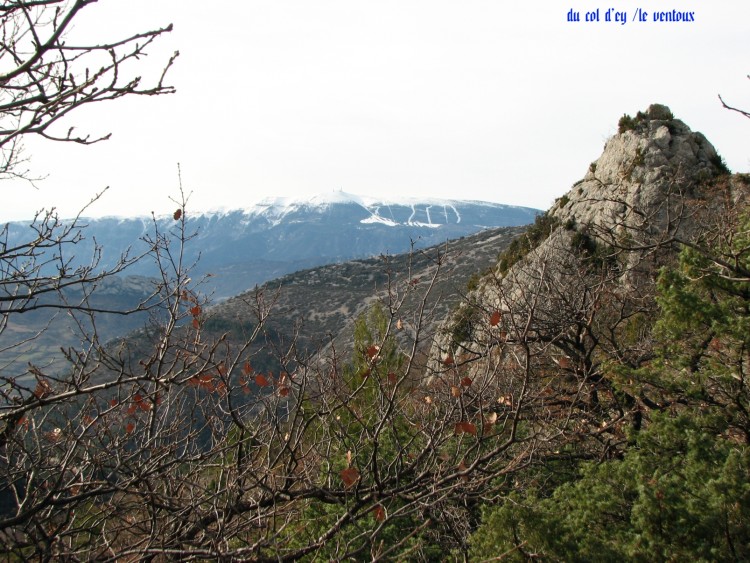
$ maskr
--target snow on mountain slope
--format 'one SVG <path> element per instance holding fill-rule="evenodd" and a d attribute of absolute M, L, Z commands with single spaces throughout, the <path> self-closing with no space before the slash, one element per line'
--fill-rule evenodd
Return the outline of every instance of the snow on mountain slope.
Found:
<path fill-rule="evenodd" d="M 194 234 L 186 247 L 185 263 L 197 262 L 193 278 L 210 273 L 209 288 L 222 298 L 267 280 L 306 267 L 383 254 L 397 254 L 415 247 L 422 248 L 478 232 L 486 228 L 524 225 L 532 222 L 538 211 L 534 209 L 483 202 L 432 199 L 427 201 L 410 198 L 388 200 L 336 191 L 303 199 L 280 197 L 263 199 L 242 209 L 207 211 L 186 210 L 188 234 Z M 110 267 L 128 247 L 132 254 L 148 251 L 143 236 L 154 229 L 153 218 L 110 218 L 88 219 L 83 238 L 71 251 L 83 263 L 93 255 L 95 243 L 103 248 L 101 267 Z M 9 225 L 9 239 L 27 240 L 30 235 L 28 222 Z M 141 262 L 129 269 L 130 273 L 147 276 L 155 274 L 152 262 Z M 171 215 L 155 219 L 160 233 L 168 233 L 177 225 Z"/>
<path fill-rule="evenodd" d="M 240 211 L 249 219 L 262 218 L 275 227 L 285 221 L 293 221 L 296 215 L 313 213 L 326 214 L 332 208 L 346 208 L 363 224 L 377 224 L 390 227 L 405 226 L 435 228 L 441 225 L 458 224 L 462 221 L 461 209 L 471 208 L 475 213 L 480 207 L 489 213 L 500 211 L 507 213 L 513 210 L 526 214 L 531 221 L 536 211 L 526 208 L 486 202 L 451 200 L 434 198 L 422 199 L 405 197 L 386 200 L 370 196 L 363 196 L 341 191 L 333 191 L 306 198 L 275 197 L 263 199 Z M 496 226 L 493 221 L 489 221 L 486 226 Z"/>

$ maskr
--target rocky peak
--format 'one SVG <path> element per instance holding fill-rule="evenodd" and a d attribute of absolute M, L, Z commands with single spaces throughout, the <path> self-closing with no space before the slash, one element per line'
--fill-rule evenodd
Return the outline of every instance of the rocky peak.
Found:
<path fill-rule="evenodd" d="M 701 133 L 692 131 L 686 124 L 675 118 L 667 106 L 653 103 L 645 112 L 640 112 L 634 117 L 624 115 L 619 122 L 618 133 L 607 141 L 601 156 L 591 164 L 583 179 L 577 182 L 549 213 L 563 223 L 573 221 L 577 224 L 611 227 L 628 221 L 627 216 L 635 209 L 650 216 L 658 209 L 664 207 L 665 200 L 676 194 L 688 195 L 696 185 L 727 171 L 717 151 Z"/>
<path fill-rule="evenodd" d="M 458 310 L 441 328 L 430 356 L 432 373 L 446 373 L 445 358 L 449 357 L 468 368 L 470 376 L 504 371 L 511 350 L 518 357 L 534 356 L 542 364 L 557 366 L 559 358 L 580 357 L 592 374 L 598 369 L 589 354 L 587 336 L 593 332 L 596 317 L 605 318 L 600 300 L 613 304 L 614 315 L 642 314 L 654 307 L 655 271 L 674 257 L 676 248 L 671 241 L 691 238 L 712 206 L 721 176 L 729 172 L 714 148 L 701 133 L 693 132 L 664 105 L 651 105 L 646 112 L 621 118 L 618 133 L 609 139 L 600 158 L 591 164 L 586 174 L 543 217 L 513 244 L 493 273 L 484 277 Z M 633 366 L 649 353 L 647 348 L 634 351 Z M 494 312 L 503 322 L 490 322 L 488 312 Z"/>

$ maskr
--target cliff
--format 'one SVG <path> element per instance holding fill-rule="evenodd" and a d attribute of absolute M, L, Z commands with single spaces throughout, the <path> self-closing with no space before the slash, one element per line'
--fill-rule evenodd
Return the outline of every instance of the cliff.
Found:
<path fill-rule="evenodd" d="M 569 432 L 591 436 L 589 425 L 596 424 L 609 443 L 623 439 L 626 424 L 640 424 L 642 407 L 658 401 L 658 394 L 640 390 L 629 393 L 614 392 L 611 364 L 637 369 L 653 359 L 652 330 L 657 307 L 655 287 L 659 268 L 674 263 L 680 249 L 687 245 L 699 246 L 700 241 L 718 231 L 723 215 L 744 205 L 748 189 L 742 176 L 731 176 L 714 148 L 702 134 L 692 131 L 663 105 L 654 105 L 634 117 L 622 116 L 618 133 L 607 142 L 600 157 L 591 163 L 585 175 L 522 235 L 441 327 L 432 347 L 425 384 L 436 392 L 445 384 L 455 387 L 460 381 L 471 382 L 472 392 L 483 394 L 485 404 L 495 403 L 495 408 L 517 409 L 519 420 L 534 411 L 538 445 Z M 549 426 L 539 423 L 540 418 L 549 420 Z"/>

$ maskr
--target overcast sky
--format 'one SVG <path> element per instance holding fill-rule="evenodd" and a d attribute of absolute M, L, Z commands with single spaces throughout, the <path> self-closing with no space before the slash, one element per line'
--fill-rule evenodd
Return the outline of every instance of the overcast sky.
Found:
<path fill-rule="evenodd" d="M 518 2 L 496 0 L 157 0 L 102 0 L 79 17 L 74 34 L 110 40 L 132 32 L 174 23 L 174 32 L 163 38 L 141 70 L 146 75 L 178 48 L 181 54 L 170 76 L 178 94 L 157 98 L 118 101 L 80 112 L 70 123 L 95 134 L 113 132 L 112 140 L 92 148 L 27 141 L 33 173 L 48 176 L 36 189 L 24 184 L 4 183 L 0 220 L 29 219 L 38 208 L 54 206 L 69 217 L 106 185 L 111 190 L 88 211 L 88 215 L 141 215 L 173 211 L 169 196 L 176 194 L 178 161 L 193 211 L 248 206 L 266 195 L 303 196 L 340 189 L 357 194 L 472 199 L 546 208 L 583 176 L 624 113 L 634 114 L 655 102 L 667 104 L 678 118 L 705 134 L 734 171 L 750 170 L 750 120 L 722 109 L 716 94 L 739 106 L 750 109 L 750 3 L 746 0 L 618 0 L 545 0 Z M 675 9 L 695 12 L 695 23 L 631 22 L 637 7 L 650 12 Z M 570 8 L 582 13 L 599 8 L 601 19 L 609 6 L 628 13 L 629 23 L 568 23 Z"/>

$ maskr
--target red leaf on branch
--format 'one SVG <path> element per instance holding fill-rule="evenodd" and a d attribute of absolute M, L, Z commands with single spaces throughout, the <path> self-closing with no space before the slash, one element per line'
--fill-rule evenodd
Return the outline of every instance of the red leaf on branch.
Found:
<path fill-rule="evenodd" d="M 131 434 L 134 430 L 135 428 L 135 424 L 131 422 L 128 422 L 125 428 L 127 434 Z"/>
<path fill-rule="evenodd" d="M 202 311 L 202 309 L 199 305 L 195 305 L 190 309 L 190 313 L 193 317 L 197 317 L 201 315 Z"/>
<path fill-rule="evenodd" d="M 458 466 L 457 465 L 457 469 L 461 472 L 465 472 L 468 468 L 468 467 L 465 462 L 465 460 L 462 460 Z M 467 475 L 462 475 L 461 478 L 465 482 L 469 480 L 469 476 Z"/>
<path fill-rule="evenodd" d="M 469 376 L 462 378 L 461 383 L 462 386 L 467 387 L 471 386 L 473 381 Z"/>
<path fill-rule="evenodd" d="M 216 389 L 214 385 L 214 381 L 215 377 L 213 374 L 209 373 L 199 374 L 198 378 L 199 386 L 208 392 L 212 392 Z"/>
<path fill-rule="evenodd" d="M 359 471 L 353 467 L 349 467 L 349 468 L 342 470 L 340 474 L 346 488 L 351 488 L 358 480 L 360 476 Z"/>
<path fill-rule="evenodd" d="M 447 355 L 443 362 L 445 366 L 451 366 L 455 363 L 453 358 L 451 355 Z"/>
<path fill-rule="evenodd" d="M 245 363 L 242 369 L 242 373 L 247 376 L 251 374 L 253 372 L 253 368 L 249 362 L 245 362 Z"/>
<path fill-rule="evenodd" d="M 455 434 L 461 434 L 465 433 L 473 435 L 477 434 L 476 426 L 472 423 L 464 421 L 456 423 L 455 429 Z"/>
<path fill-rule="evenodd" d="M 269 384 L 267 377 L 261 374 L 257 374 L 255 378 L 255 382 L 257 386 L 262 388 L 268 386 Z"/>
<path fill-rule="evenodd" d="M 371 360 L 376 357 L 381 347 L 374 345 L 367 347 L 366 353 L 369 359 Z"/>
<path fill-rule="evenodd" d="M 182 215 L 182 211 L 181 209 L 177 209 L 174 213 L 173 215 L 173 219 L 176 221 L 180 219 Z"/>
<path fill-rule="evenodd" d="M 200 328 L 200 323 L 198 319 L 197 318 L 193 318 L 192 323 L 193 328 L 198 329 Z"/>
<path fill-rule="evenodd" d="M 384 507 L 379 504 L 374 507 L 372 511 L 375 518 L 377 522 L 382 522 L 384 521 L 386 517 L 386 513 Z"/>
<path fill-rule="evenodd" d="M 152 405 L 148 402 L 144 400 L 140 394 L 135 394 L 133 398 L 133 404 L 131 407 L 135 413 L 135 408 L 136 406 L 142 410 L 147 411 L 151 409 Z M 129 411 L 130 414 L 130 408 Z"/>
<path fill-rule="evenodd" d="M 38 379 L 37 385 L 34 391 L 34 395 L 39 399 L 45 398 L 52 393 L 52 389 L 50 385 L 46 379 Z"/>
<path fill-rule="evenodd" d="M 495 326 L 496 326 L 500 323 L 502 316 L 500 312 L 498 311 L 494 311 L 490 317 L 490 325 L 494 327 Z"/>
<path fill-rule="evenodd" d="M 570 359 L 570 358 L 564 356 L 557 359 L 557 362 L 560 368 L 565 369 L 569 369 L 572 367 L 572 363 Z"/>
<path fill-rule="evenodd" d="M 250 390 L 248 385 L 248 381 L 244 375 L 241 375 L 239 378 L 238 383 L 244 394 L 249 394 Z"/>
<path fill-rule="evenodd" d="M 289 375 L 285 372 L 281 372 L 279 377 L 278 384 L 278 393 L 280 397 L 286 397 L 289 393 L 290 389 L 288 383 L 289 379 Z M 272 378 L 272 374 L 269 374 L 269 377 Z"/>

